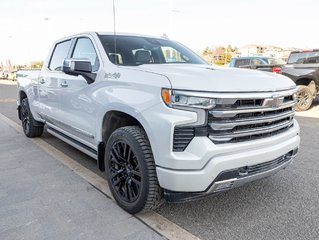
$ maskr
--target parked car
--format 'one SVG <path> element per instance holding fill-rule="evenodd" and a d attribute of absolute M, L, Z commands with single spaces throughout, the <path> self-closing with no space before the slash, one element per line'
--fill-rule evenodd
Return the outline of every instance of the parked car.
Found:
<path fill-rule="evenodd" d="M 294 110 L 296 86 L 290 79 L 282 75 L 242 69 L 216 67 L 208 64 L 200 57 L 180 43 L 161 38 L 133 35 L 90 32 L 66 37 L 55 42 L 37 78 L 22 78 L 18 80 L 17 97 L 18 111 L 26 137 L 40 137 L 46 124 L 47 131 L 96 159 L 99 169 L 104 172 L 114 198 L 121 207 L 131 213 L 156 208 L 162 201 L 163 195 L 167 201 L 174 202 L 187 201 L 240 186 L 248 182 L 269 176 L 288 166 L 296 155 L 300 144 L 299 126 L 294 117 Z"/>
<path fill-rule="evenodd" d="M 8 79 L 9 75 L 9 71 L 4 70 L 4 71 L 1 72 L 0 78 L 3 79 Z"/>
<path fill-rule="evenodd" d="M 263 70 L 261 71 L 266 71 L 278 73 L 281 71 L 281 67 L 286 63 L 283 60 L 276 58 L 260 56 L 251 56 L 247 57 L 244 57 L 232 58 L 230 62 L 229 67 L 245 68 Z"/>
<path fill-rule="evenodd" d="M 305 111 L 311 107 L 313 101 L 319 93 L 319 49 L 315 50 L 297 51 L 291 52 L 291 53 L 288 59 L 287 65 L 284 66 L 281 71 L 282 74 L 292 79 L 296 83 L 297 87 L 297 98 L 296 111 Z"/>

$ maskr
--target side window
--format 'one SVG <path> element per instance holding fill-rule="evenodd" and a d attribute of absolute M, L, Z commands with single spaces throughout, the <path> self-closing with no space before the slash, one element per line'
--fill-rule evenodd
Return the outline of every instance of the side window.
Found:
<path fill-rule="evenodd" d="M 55 47 L 50 61 L 49 68 L 51 70 L 57 71 L 61 71 L 62 69 L 63 60 L 68 56 L 68 52 L 70 48 L 71 40 L 69 40 L 59 43 L 57 43 Z"/>
<path fill-rule="evenodd" d="M 238 67 L 243 66 L 250 65 L 250 59 L 237 59 L 235 63 L 235 67 Z"/>
<path fill-rule="evenodd" d="M 90 39 L 86 38 L 79 38 L 76 43 L 76 45 L 72 55 L 72 58 L 82 58 L 88 59 L 91 63 L 92 67 L 92 71 L 95 72 L 99 69 L 99 60 L 98 58 L 95 50 L 93 44 Z"/>
<path fill-rule="evenodd" d="M 261 59 L 252 59 L 252 65 L 262 65 L 263 63 L 259 60 Z"/>

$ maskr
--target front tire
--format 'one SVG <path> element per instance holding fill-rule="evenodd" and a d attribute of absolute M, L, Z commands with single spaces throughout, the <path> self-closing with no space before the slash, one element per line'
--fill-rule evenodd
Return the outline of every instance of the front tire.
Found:
<path fill-rule="evenodd" d="M 313 99 L 313 95 L 309 87 L 303 85 L 299 85 L 298 87 L 297 85 L 297 102 L 295 108 L 296 111 L 305 111 L 309 109 L 312 104 Z"/>
<path fill-rule="evenodd" d="M 156 173 L 155 165 L 150 144 L 146 135 L 143 129 L 137 126 L 130 126 L 117 129 L 113 132 L 108 141 L 105 154 L 106 177 L 112 194 L 119 206 L 128 212 L 134 214 L 143 211 L 154 209 L 162 203 L 162 190 L 159 185 Z"/>
<path fill-rule="evenodd" d="M 41 136 L 43 132 L 43 128 L 44 128 L 42 123 L 38 122 L 34 119 L 30 110 L 29 104 L 27 98 L 25 98 L 21 100 L 21 119 L 23 130 L 26 136 L 30 138 L 32 138 Z"/>

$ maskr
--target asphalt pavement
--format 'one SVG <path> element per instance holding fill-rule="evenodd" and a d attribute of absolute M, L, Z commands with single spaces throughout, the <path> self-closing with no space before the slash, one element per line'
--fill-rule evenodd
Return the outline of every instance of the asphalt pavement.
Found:
<path fill-rule="evenodd" d="M 210 196 L 198 201 L 180 204 L 165 204 L 156 212 L 202 239 L 319 239 L 319 146 L 319 117 L 314 113 L 313 118 L 296 116 L 301 128 L 301 147 L 298 155 L 290 166 L 286 169 L 269 178 L 248 184 L 240 188 L 217 195 Z M 97 170 L 95 161 L 89 157 L 59 140 L 49 134 L 44 134 L 43 140 L 70 156 L 82 165 L 101 176 L 103 175 Z M 19 123 L 16 112 L 16 85 L 0 84 L 0 113 Z"/>
<path fill-rule="evenodd" d="M 122 210 L 112 201 L 70 169 L 42 150 L 21 134 L 0 119 L 0 132 L 1 136 L 0 143 L 0 239 L 4 240 L 69 239 L 95 239 L 166 239 L 131 215 Z"/>

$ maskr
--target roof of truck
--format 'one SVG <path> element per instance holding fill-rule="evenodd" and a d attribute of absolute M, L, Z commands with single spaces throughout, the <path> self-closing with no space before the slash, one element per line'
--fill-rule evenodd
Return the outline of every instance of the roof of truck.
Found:
<path fill-rule="evenodd" d="M 129 36 L 142 37 L 155 38 L 159 39 L 170 40 L 167 37 L 163 37 L 147 35 L 142 34 L 132 33 L 116 32 L 115 36 Z M 88 34 L 89 35 L 96 35 L 94 34 L 103 35 L 114 35 L 114 32 L 82 32 L 80 33 L 79 33 L 64 37 L 64 38 L 57 40 L 59 41 L 65 39 L 79 36 Z"/>

